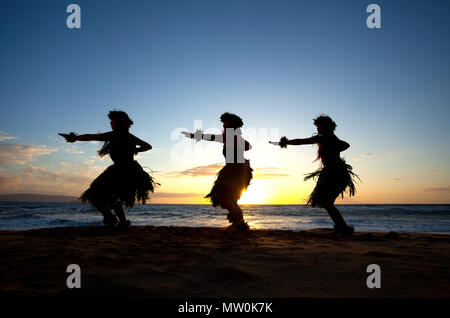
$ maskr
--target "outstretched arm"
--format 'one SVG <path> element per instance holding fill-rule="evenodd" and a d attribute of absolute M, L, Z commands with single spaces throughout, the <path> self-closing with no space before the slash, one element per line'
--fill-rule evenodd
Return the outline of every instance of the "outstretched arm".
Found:
<path fill-rule="evenodd" d="M 220 134 L 204 134 L 200 132 L 192 133 L 185 131 L 184 131 L 180 133 L 182 134 L 188 138 L 200 140 L 213 141 L 223 143 L 223 136 Z M 198 137 L 197 135 L 198 133 Z"/>
<path fill-rule="evenodd" d="M 67 134 L 61 133 L 59 133 L 59 135 L 65 138 L 67 142 L 84 141 L 106 141 L 108 134 L 109 133 L 95 134 L 88 134 L 78 135 L 74 133 Z"/>
<path fill-rule="evenodd" d="M 294 139 L 288 140 L 290 139 L 285 139 L 285 137 L 284 137 L 279 141 L 281 142 L 274 142 L 270 141 L 268 142 L 274 145 L 285 147 L 285 145 L 300 145 L 313 144 L 317 142 L 313 137 L 301 139 Z"/>
<path fill-rule="evenodd" d="M 286 144 L 289 145 L 299 145 L 314 144 L 315 142 L 313 138 L 311 136 L 310 138 L 298 139 L 287 140 Z"/>

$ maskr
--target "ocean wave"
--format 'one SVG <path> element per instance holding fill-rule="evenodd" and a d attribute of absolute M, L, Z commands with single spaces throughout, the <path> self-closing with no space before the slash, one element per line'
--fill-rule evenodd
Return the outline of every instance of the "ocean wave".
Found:
<path fill-rule="evenodd" d="M 357 231 L 395 232 L 433 232 L 450 233 L 450 205 L 340 205 L 338 206 L 348 223 L 354 225 Z M 88 205 L 64 203 L 29 204 L 23 203 L 7 203 L 0 206 L 0 229 L 4 230 L 13 229 L 28 229 L 52 227 L 102 225 L 102 215 Z M 129 217 L 134 225 L 199 226 L 223 227 L 228 225 L 226 218 L 227 211 L 206 205 L 161 205 L 137 205 L 131 209 L 126 209 Z M 243 205 L 244 218 L 256 228 L 267 229 L 279 229 L 302 230 L 314 228 L 332 227 L 332 222 L 324 209 L 316 209 L 302 205 Z"/>

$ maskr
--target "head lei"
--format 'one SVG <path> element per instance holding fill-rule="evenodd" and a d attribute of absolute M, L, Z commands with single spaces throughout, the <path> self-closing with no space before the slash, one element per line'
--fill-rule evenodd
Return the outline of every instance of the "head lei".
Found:
<path fill-rule="evenodd" d="M 241 118 L 238 116 L 234 114 L 228 113 L 230 112 L 226 112 L 222 114 L 220 118 L 221 122 L 223 122 L 228 121 L 231 127 L 237 129 L 235 128 L 239 128 L 243 126 L 243 122 Z"/>
<path fill-rule="evenodd" d="M 327 130 L 334 131 L 337 125 L 336 124 L 328 115 L 320 115 L 320 116 L 314 119 L 314 125 L 317 126 L 322 126 L 326 128 Z"/>
<path fill-rule="evenodd" d="M 115 120 L 117 121 L 119 126 L 127 128 L 134 124 L 133 123 L 133 122 L 129 117 L 124 111 L 114 110 L 113 110 L 109 112 L 108 117 L 111 120 Z"/>

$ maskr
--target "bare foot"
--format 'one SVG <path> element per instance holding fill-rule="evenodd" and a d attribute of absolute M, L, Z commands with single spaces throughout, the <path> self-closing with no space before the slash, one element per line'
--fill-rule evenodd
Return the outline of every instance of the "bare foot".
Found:
<path fill-rule="evenodd" d="M 122 222 L 122 221 L 118 223 L 118 228 L 122 230 L 129 230 L 131 227 L 131 222 L 128 220 L 127 220 Z"/>
<path fill-rule="evenodd" d="M 336 234 L 337 234 L 341 236 L 350 236 L 354 234 L 354 228 L 353 226 L 337 227 L 335 225 L 334 229 Z"/>
<path fill-rule="evenodd" d="M 110 213 L 109 215 L 105 215 L 103 221 L 103 223 L 107 226 L 111 228 L 113 228 L 118 224 L 118 220 L 116 216 L 114 214 Z"/>
<path fill-rule="evenodd" d="M 246 222 L 242 222 L 240 223 L 234 223 L 229 226 L 228 229 L 233 230 L 244 231 L 244 232 L 249 230 L 250 229 L 248 224 Z"/>

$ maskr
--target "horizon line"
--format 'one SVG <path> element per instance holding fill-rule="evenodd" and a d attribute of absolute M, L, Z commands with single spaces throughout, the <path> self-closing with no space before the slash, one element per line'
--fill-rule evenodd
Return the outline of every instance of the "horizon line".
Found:
<path fill-rule="evenodd" d="M 370 205 L 450 205 L 450 203 L 339 203 L 334 205 L 342 206 L 346 206 L 351 205 L 355 206 Z M 305 204 L 299 203 L 256 203 L 250 204 L 239 204 L 242 206 L 272 206 L 276 205 L 283 206 L 310 206 Z M 0 203 L 62 203 L 73 204 L 75 203 L 80 204 L 88 204 L 81 202 L 76 201 L 70 202 L 64 201 L 0 201 Z M 200 205 L 209 206 L 212 204 L 206 203 L 148 203 L 144 204 L 135 204 L 135 206 L 156 205 Z"/>

